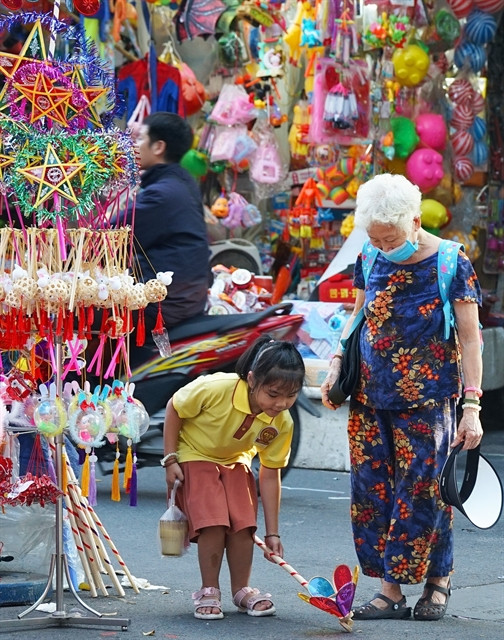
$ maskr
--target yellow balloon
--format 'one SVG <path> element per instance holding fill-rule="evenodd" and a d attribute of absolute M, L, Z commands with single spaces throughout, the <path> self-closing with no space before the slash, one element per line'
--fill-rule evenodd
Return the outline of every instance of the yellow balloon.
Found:
<path fill-rule="evenodd" d="M 423 227 L 432 228 L 436 229 L 442 227 L 448 220 L 448 215 L 446 207 L 435 199 L 424 199 L 421 203 L 421 222 Z"/>
<path fill-rule="evenodd" d="M 396 49 L 392 57 L 394 72 L 398 82 L 403 86 L 412 87 L 418 85 L 423 79 L 427 73 L 430 63 L 429 57 L 422 47 L 414 44 L 410 44 L 403 48 Z"/>

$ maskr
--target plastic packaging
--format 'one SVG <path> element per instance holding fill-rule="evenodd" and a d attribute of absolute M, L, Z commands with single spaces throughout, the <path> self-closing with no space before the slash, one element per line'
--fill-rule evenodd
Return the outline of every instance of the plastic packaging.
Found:
<path fill-rule="evenodd" d="M 176 492 L 180 484 L 179 480 L 176 480 L 170 495 L 167 509 L 161 517 L 159 521 L 158 531 L 161 551 L 162 555 L 169 556 L 181 556 L 188 545 L 187 535 L 188 527 L 186 516 L 175 504 L 175 500 Z"/>

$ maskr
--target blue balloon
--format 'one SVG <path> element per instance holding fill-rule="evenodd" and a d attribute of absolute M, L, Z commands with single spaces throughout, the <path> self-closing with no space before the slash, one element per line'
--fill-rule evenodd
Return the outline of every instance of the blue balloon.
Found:
<path fill-rule="evenodd" d="M 469 41 L 477 45 L 483 45 L 488 43 L 494 38 L 497 28 L 497 21 L 493 16 L 478 9 L 474 9 L 468 16 L 464 31 L 464 38 Z"/>
<path fill-rule="evenodd" d="M 470 157 L 472 161 L 475 166 L 479 166 L 483 165 L 487 162 L 489 153 L 488 146 L 486 142 L 480 140 L 475 142 L 473 148 L 471 152 Z"/>
<path fill-rule="evenodd" d="M 482 140 L 486 134 L 487 130 L 487 126 L 485 121 L 482 117 L 476 116 L 469 130 L 475 141 Z"/>
<path fill-rule="evenodd" d="M 455 65 L 460 69 L 464 67 L 465 64 L 469 66 L 474 73 L 479 72 L 485 64 L 486 60 L 486 52 L 483 46 L 468 41 L 464 41 L 455 49 L 454 58 Z"/>

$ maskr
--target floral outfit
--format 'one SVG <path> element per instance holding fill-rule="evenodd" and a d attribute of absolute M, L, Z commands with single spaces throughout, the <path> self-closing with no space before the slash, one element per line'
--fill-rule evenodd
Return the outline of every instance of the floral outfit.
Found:
<path fill-rule="evenodd" d="M 453 562 L 452 509 L 441 501 L 438 488 L 438 477 L 448 454 L 456 428 L 456 406 L 462 387 L 460 354 L 453 329 L 448 340 L 444 339 L 444 318 L 437 274 L 437 253 L 411 266 L 396 264 L 378 255 L 365 286 L 360 255 L 355 266 L 354 286 L 365 290 L 365 322 L 361 335 L 361 379 L 359 387 L 351 399 L 348 431 L 350 447 L 352 500 L 351 513 L 356 551 L 364 573 L 391 582 L 410 584 L 422 582 L 427 576 L 439 577 L 449 575 Z M 449 291 L 450 302 L 461 301 L 481 304 L 481 292 L 471 263 L 463 253 L 459 253 L 456 273 Z"/>

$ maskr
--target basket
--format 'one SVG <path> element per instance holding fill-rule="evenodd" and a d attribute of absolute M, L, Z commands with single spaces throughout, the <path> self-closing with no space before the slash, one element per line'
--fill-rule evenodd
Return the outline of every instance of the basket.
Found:
<path fill-rule="evenodd" d="M 161 551 L 162 555 L 169 556 L 182 556 L 186 545 L 186 539 L 188 528 L 187 520 L 184 514 L 175 504 L 175 497 L 176 491 L 180 483 L 176 480 L 170 495 L 167 509 L 160 519 L 158 528 Z"/>

